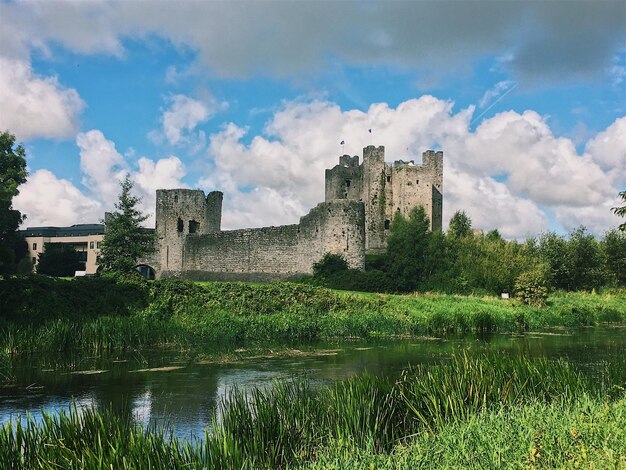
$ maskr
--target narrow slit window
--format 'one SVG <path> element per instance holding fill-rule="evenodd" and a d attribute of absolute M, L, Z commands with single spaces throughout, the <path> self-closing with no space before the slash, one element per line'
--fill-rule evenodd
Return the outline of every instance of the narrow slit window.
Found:
<path fill-rule="evenodd" d="M 180 233 L 182 233 L 184 229 L 184 223 L 182 219 L 180 218 L 178 218 L 177 225 L 177 231 Z"/>
<path fill-rule="evenodd" d="M 389 230 L 390 228 L 390 220 L 388 219 L 387 218 L 384 222 L 384 226 L 385 230 Z"/>
<path fill-rule="evenodd" d="M 420 179 L 416 180 L 416 184 L 419 184 L 419 180 Z"/>
<path fill-rule="evenodd" d="M 386 175 L 386 180 L 387 182 L 391 182 L 391 177 L 389 174 L 387 177 Z"/>
<path fill-rule="evenodd" d="M 347 189 L 348 188 L 351 186 L 351 181 L 350 179 L 346 179 L 345 181 Z"/>

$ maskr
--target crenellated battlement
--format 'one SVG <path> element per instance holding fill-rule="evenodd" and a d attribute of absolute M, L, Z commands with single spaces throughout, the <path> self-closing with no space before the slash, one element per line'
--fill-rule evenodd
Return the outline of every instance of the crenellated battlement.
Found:
<path fill-rule="evenodd" d="M 366 227 L 366 250 L 372 252 L 384 250 L 391 221 L 397 212 L 407 216 L 414 207 L 423 206 L 431 222 L 431 230 L 441 230 L 442 224 L 443 158 L 443 152 L 430 150 L 423 152 L 421 164 L 416 164 L 414 160 L 396 160 L 392 163 L 385 163 L 385 147 L 369 146 L 363 148 L 363 163 L 358 165 L 358 157 L 340 156 L 338 165 L 326 171 L 325 189 L 326 201 L 341 199 L 362 201 L 365 207 Z"/>

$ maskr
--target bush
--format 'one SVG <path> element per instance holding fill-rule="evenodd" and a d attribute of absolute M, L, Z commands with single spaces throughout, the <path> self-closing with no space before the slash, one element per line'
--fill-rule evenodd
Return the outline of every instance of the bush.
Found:
<path fill-rule="evenodd" d="M 341 255 L 329 253 L 326 253 L 322 258 L 322 259 L 313 265 L 313 269 L 314 277 L 321 279 L 325 278 L 339 272 L 348 271 L 348 263 Z"/>
<path fill-rule="evenodd" d="M 546 270 L 540 267 L 533 270 L 521 273 L 516 279 L 515 284 L 515 295 L 523 303 L 535 307 L 544 307 L 546 304 L 546 300 L 548 295 Z"/>

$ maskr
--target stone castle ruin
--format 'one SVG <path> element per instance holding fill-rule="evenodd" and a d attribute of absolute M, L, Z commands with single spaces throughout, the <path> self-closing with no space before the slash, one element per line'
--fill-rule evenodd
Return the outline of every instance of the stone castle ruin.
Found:
<path fill-rule="evenodd" d="M 157 278 L 176 277 L 211 280 L 240 280 L 263 281 L 287 278 L 311 273 L 313 264 L 320 260 L 326 252 L 343 255 L 351 268 L 364 269 L 365 254 L 384 251 L 392 217 L 398 211 L 407 216 L 415 206 L 423 206 L 430 220 L 432 230 L 442 230 L 443 153 L 428 151 L 423 154 L 423 165 L 416 165 L 412 162 L 397 161 L 392 165 L 384 162 L 384 147 L 367 146 L 363 151 L 363 161 L 360 165 L 358 156 L 341 155 L 338 165 L 326 171 L 325 200 L 300 219 L 299 224 L 221 231 L 221 222 L 223 194 L 217 190 L 205 196 L 204 191 L 183 189 L 156 190 L 156 250 L 149 258 L 141 261 L 142 265 L 153 267 Z"/>

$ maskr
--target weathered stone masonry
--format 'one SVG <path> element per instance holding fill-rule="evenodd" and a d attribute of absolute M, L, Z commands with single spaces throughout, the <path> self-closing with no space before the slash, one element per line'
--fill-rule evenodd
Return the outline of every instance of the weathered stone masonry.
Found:
<path fill-rule="evenodd" d="M 339 165 L 326 171 L 325 201 L 329 201 L 341 199 L 363 201 L 365 210 L 365 248 L 367 252 L 378 252 L 385 249 L 391 221 L 397 211 L 407 216 L 414 207 L 423 206 L 430 221 L 431 230 L 441 230 L 442 226 L 443 158 L 443 152 L 435 152 L 431 150 L 424 152 L 422 165 L 417 165 L 412 161 L 406 162 L 401 160 L 395 161 L 393 165 L 385 163 L 384 147 L 367 146 L 363 152 L 363 163 L 359 166 L 359 157 L 346 155 L 340 157 Z"/>
<path fill-rule="evenodd" d="M 364 269 L 365 251 L 375 252 L 384 249 L 391 219 L 398 210 L 407 216 L 413 207 L 420 205 L 424 206 L 433 230 L 441 229 L 443 153 L 430 151 L 423 153 L 423 165 L 399 161 L 391 165 L 384 163 L 384 147 L 368 146 L 363 151 L 363 163 L 359 166 L 359 156 L 341 156 L 339 165 L 326 171 L 325 200 L 300 219 L 299 224 L 227 231 L 221 231 L 221 222 L 223 194 L 217 190 L 205 196 L 203 191 L 186 189 L 158 190 L 156 200 L 156 251 L 141 263 L 154 267 L 157 278 L 180 277 L 195 279 L 248 280 L 271 280 L 311 273 L 313 264 L 328 252 L 343 255 L 351 268 Z"/>

